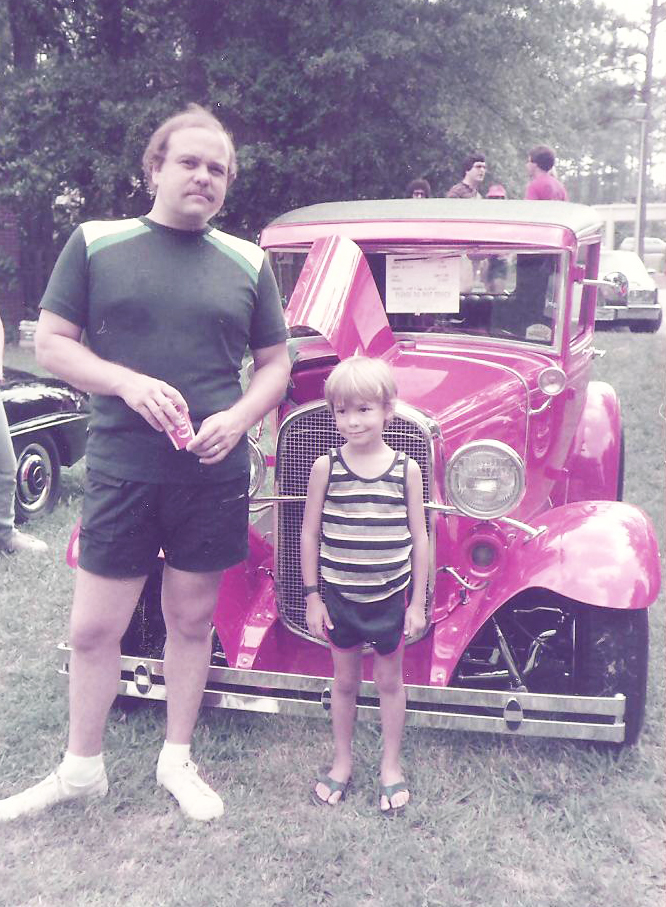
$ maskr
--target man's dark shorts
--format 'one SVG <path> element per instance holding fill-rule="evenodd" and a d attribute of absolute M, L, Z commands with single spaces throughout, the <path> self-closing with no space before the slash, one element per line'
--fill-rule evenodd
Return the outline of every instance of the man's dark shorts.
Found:
<path fill-rule="evenodd" d="M 92 469 L 87 469 L 79 541 L 79 565 L 93 574 L 116 578 L 129 578 L 150 573 L 161 548 L 167 564 L 177 569 L 190 572 L 207 572 L 225 569 L 246 559 L 248 547 L 248 475 L 243 475 L 224 482 L 212 482 L 208 484 L 162 484 L 135 482 L 112 477 Z"/>
<path fill-rule="evenodd" d="M 404 589 L 379 602 L 357 602 L 345 599 L 333 585 L 324 582 L 323 599 L 332 622 L 334 626 L 333 630 L 325 629 L 332 647 L 345 650 L 367 644 L 371 645 L 379 655 L 387 655 L 393 653 L 403 641 L 406 594 Z"/>

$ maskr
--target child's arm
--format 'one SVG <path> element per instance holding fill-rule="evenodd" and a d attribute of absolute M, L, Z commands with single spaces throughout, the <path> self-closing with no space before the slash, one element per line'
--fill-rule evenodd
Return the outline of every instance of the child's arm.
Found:
<path fill-rule="evenodd" d="M 417 461 L 409 459 L 407 467 L 407 509 L 408 523 L 412 539 L 412 593 L 410 603 L 405 616 L 405 636 L 415 636 L 424 629 L 426 624 L 425 609 L 428 572 L 428 540 L 423 502 L 423 492 L 421 471 Z"/>
<path fill-rule="evenodd" d="M 322 510 L 330 471 L 329 456 L 321 456 L 315 460 L 310 473 L 301 533 L 301 546 L 300 544 L 302 578 L 304 586 L 318 586 L 318 567 Z M 306 595 L 306 621 L 311 634 L 325 640 L 324 625 L 332 630 L 333 626 L 324 603 L 318 591 Z"/>

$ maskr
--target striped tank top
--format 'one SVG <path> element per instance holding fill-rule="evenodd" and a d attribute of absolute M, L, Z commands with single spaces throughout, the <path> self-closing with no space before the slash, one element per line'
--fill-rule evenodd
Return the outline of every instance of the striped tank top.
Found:
<path fill-rule="evenodd" d="M 397 452 L 392 464 L 385 473 L 374 479 L 364 479 L 353 473 L 346 465 L 339 449 L 330 449 L 330 473 L 322 513 L 320 553 L 320 567 L 322 578 L 334 586 L 345 597 L 356 602 L 371 602 L 380 601 L 407 587 L 410 581 L 412 541 L 407 519 L 406 478 L 408 458 L 404 452 Z"/>

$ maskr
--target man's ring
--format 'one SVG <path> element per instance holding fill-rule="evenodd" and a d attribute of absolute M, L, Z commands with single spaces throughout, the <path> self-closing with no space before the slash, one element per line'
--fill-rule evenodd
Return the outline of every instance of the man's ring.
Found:
<path fill-rule="evenodd" d="M 213 449 L 215 453 L 218 453 L 220 449 L 219 444 L 215 443 L 213 446 Z"/>

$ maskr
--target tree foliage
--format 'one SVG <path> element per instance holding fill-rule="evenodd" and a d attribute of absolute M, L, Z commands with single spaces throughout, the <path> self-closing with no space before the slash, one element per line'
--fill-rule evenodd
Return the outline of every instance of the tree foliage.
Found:
<path fill-rule="evenodd" d="M 141 152 L 152 130 L 162 119 L 192 100 L 212 108 L 235 135 L 240 175 L 228 199 L 222 221 L 226 229 L 252 237 L 268 219 L 293 206 L 331 199 L 400 196 L 411 177 L 425 175 L 438 195 L 459 178 L 460 160 L 473 148 L 485 152 L 491 179 L 503 182 L 514 196 L 523 194 L 525 151 L 536 142 L 549 142 L 573 161 L 583 160 L 577 137 L 585 133 L 586 153 L 595 157 L 604 143 L 603 117 L 612 105 L 612 88 L 596 76 L 581 94 L 581 77 L 592 60 L 610 53 L 594 0 L 366 0 L 299 0 L 226 2 L 219 0 L 0 0 L 0 128 L 0 199 L 21 213 L 24 236 L 23 278 L 28 303 L 37 302 L 58 248 L 75 222 L 92 217 L 114 217 L 144 212 L 150 204 L 140 171 Z M 600 124 L 587 132 L 581 95 Z M 618 167 L 626 150 L 619 138 L 613 151 Z"/>

